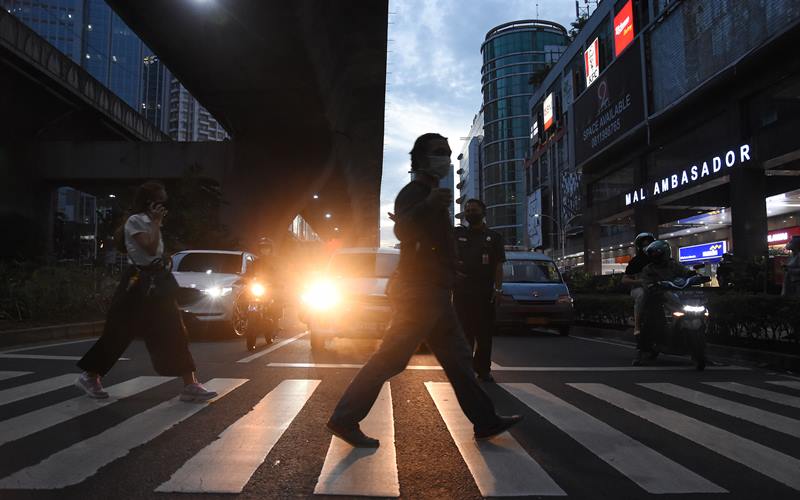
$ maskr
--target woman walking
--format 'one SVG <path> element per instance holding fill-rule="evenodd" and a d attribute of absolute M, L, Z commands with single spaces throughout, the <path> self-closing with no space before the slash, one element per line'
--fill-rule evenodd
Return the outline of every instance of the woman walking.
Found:
<path fill-rule="evenodd" d="M 124 273 L 112 299 L 102 335 L 77 364 L 83 371 L 74 384 L 85 391 L 88 396 L 100 399 L 109 397 L 102 387 L 101 379 L 117 361 L 137 334 L 143 336 L 155 371 L 163 376 L 182 376 L 185 386 L 179 397 L 183 401 L 207 401 L 218 394 L 206 389 L 197 381 L 195 364 L 189 351 L 186 331 L 174 298 L 177 285 L 163 256 L 164 247 L 160 228 L 166 213 L 167 194 L 163 185 L 151 180 L 137 188 L 132 212 L 117 235 L 118 249 L 127 252 L 130 265 Z"/>

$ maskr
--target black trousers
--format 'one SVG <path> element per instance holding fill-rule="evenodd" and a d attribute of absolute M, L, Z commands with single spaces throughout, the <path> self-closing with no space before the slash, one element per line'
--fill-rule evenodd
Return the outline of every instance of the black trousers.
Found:
<path fill-rule="evenodd" d="M 366 417 L 378 396 L 384 382 L 403 371 L 420 343 L 425 341 L 433 352 L 451 383 L 461 408 L 475 427 L 484 427 L 496 424 L 498 420 L 492 401 L 479 385 L 472 368 L 472 355 L 452 306 L 450 290 L 423 285 L 398 284 L 393 285 L 389 293 L 393 308 L 392 322 L 379 349 L 354 378 L 334 410 L 331 420 L 338 425 L 349 428 L 355 426 Z"/>
<path fill-rule="evenodd" d="M 187 333 L 174 298 L 154 298 L 146 296 L 140 283 L 129 289 L 128 285 L 136 270 L 132 268 L 125 272 L 114 294 L 107 316 L 102 335 L 77 364 L 82 370 L 105 375 L 113 366 L 136 337 L 143 337 L 153 366 L 158 374 L 164 376 L 180 376 L 195 370 L 195 365 L 188 347 Z"/>
<path fill-rule="evenodd" d="M 473 363 L 473 368 L 478 375 L 482 376 L 489 375 L 491 368 L 492 339 L 494 331 L 495 310 L 490 295 L 463 293 L 456 292 L 454 296 L 454 306 L 469 345 L 474 352 Z"/>

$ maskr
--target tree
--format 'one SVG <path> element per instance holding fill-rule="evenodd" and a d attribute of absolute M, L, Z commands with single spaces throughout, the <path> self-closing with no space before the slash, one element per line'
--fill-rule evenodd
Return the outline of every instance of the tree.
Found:
<path fill-rule="evenodd" d="M 580 14 L 571 24 L 571 28 L 569 31 L 569 36 L 571 41 L 575 40 L 588 21 L 589 17 L 585 14 Z"/>

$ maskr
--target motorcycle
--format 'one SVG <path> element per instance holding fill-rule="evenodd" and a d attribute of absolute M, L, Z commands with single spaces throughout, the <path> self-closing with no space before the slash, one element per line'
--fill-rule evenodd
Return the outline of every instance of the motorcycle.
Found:
<path fill-rule="evenodd" d="M 705 354 L 706 346 L 705 334 L 707 330 L 709 314 L 707 307 L 707 298 L 704 292 L 695 288 L 710 281 L 710 277 L 696 275 L 686 278 L 677 278 L 656 283 L 649 288 L 648 292 L 652 301 L 648 306 L 643 327 L 650 331 L 655 345 L 651 353 L 651 359 L 656 358 L 659 352 L 681 355 L 690 354 L 698 371 L 704 370 L 707 362 Z"/>
<path fill-rule="evenodd" d="M 246 346 L 248 351 L 255 351 L 256 339 L 262 334 L 267 344 L 273 343 L 278 330 L 279 322 L 281 315 L 279 306 L 273 292 L 268 290 L 266 286 L 257 280 L 253 280 L 248 285 L 243 293 L 247 309 L 245 330 Z"/>

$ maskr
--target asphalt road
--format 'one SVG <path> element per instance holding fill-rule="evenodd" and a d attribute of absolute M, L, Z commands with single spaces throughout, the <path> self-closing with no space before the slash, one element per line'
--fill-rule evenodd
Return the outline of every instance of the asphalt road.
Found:
<path fill-rule="evenodd" d="M 680 498 L 795 499 L 800 495 L 800 379 L 753 368 L 719 365 L 699 374 L 682 358 L 665 358 L 648 367 L 631 368 L 632 348 L 599 341 L 539 334 L 496 338 L 494 357 L 496 384 L 484 384 L 500 413 L 523 413 L 525 421 L 501 438 L 477 446 L 433 356 L 415 355 L 411 368 L 392 380 L 363 427 L 383 438 L 378 452 L 361 453 L 332 438 L 323 426 L 341 392 L 376 346 L 375 341 L 334 340 L 323 354 L 312 355 L 307 336 L 296 330 L 251 357 L 238 341 L 192 342 L 200 378 L 227 392 L 210 405 L 174 402 L 181 387 L 180 380 L 156 378 L 142 343 L 134 343 L 103 382 L 120 396 L 106 404 L 87 399 L 72 384 L 75 362 L 91 344 L 89 340 L 0 352 L 0 498 L 231 498 L 231 494 L 248 498 L 323 497 L 328 494 L 400 496 L 404 498 L 480 498 L 485 495 L 599 499 Z"/>

